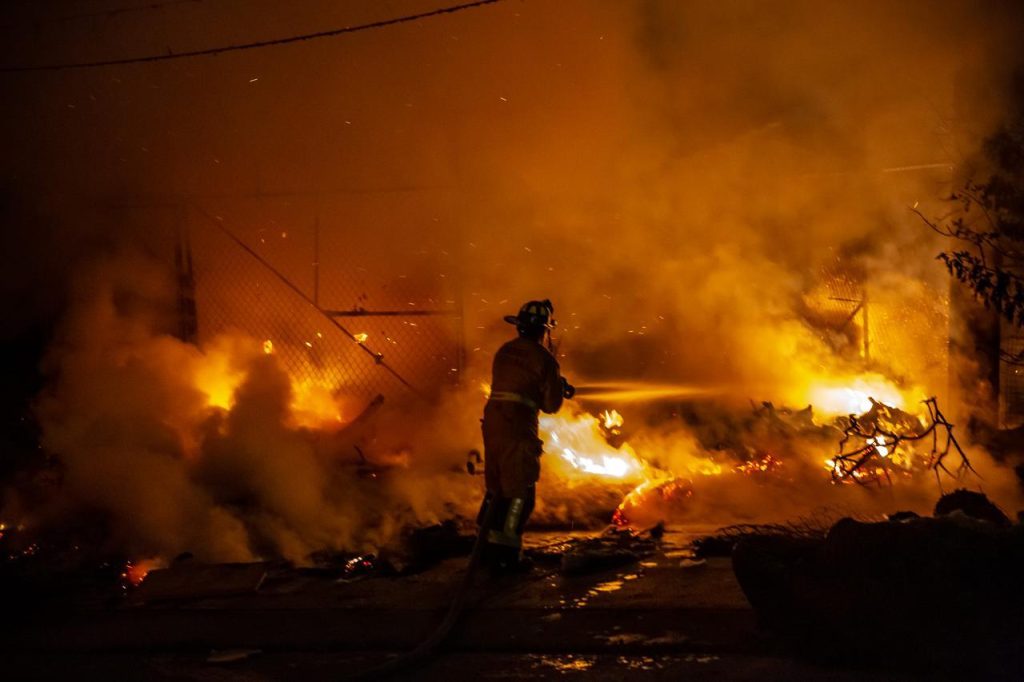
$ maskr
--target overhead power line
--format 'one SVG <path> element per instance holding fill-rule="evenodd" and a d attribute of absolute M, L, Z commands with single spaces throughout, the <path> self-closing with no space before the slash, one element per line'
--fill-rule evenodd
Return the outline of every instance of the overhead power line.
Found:
<path fill-rule="evenodd" d="M 478 0 L 420 13 L 353 26 L 282 38 L 175 53 L 171 52 L 155 55 L 88 62 L 75 62 L 28 66 L 12 66 L 0 67 L 0 72 L 18 72 L 53 71 L 158 62 L 195 57 L 216 55 L 224 53 L 270 47 L 336 36 L 411 22 L 427 18 L 461 11 L 497 3 L 502 0 Z"/>

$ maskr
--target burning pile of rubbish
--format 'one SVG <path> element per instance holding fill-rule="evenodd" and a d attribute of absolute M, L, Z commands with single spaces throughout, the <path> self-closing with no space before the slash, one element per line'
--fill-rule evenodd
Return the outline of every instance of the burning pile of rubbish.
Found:
<path fill-rule="evenodd" d="M 551 472 L 542 495 L 564 496 L 597 480 L 616 490 L 629 488 L 609 519 L 617 526 L 646 526 L 661 520 L 693 520 L 693 509 L 707 510 L 699 498 L 719 494 L 725 489 L 748 483 L 774 485 L 799 481 L 817 485 L 891 485 L 902 479 L 917 481 L 941 473 L 957 479 L 974 470 L 934 397 L 918 402 L 916 414 L 900 408 L 906 401 L 891 385 L 880 384 L 877 391 L 894 404 L 882 402 L 869 393 L 848 389 L 822 389 L 815 392 L 829 408 L 818 418 L 812 405 L 800 410 L 778 408 L 766 401 L 730 425 L 727 433 L 702 433 L 700 420 L 706 413 L 685 416 L 673 438 L 687 442 L 689 450 L 684 457 L 667 458 L 656 449 L 667 441 L 649 441 L 641 433 L 636 448 L 623 435 L 624 420 L 617 411 L 607 410 L 598 417 L 579 410 L 540 419 L 549 457 L 545 465 Z M 848 408 L 859 411 L 835 415 L 836 409 Z M 821 474 L 810 474 L 808 467 L 820 468 Z"/>
<path fill-rule="evenodd" d="M 133 314 L 114 307 L 116 284 L 83 303 L 58 354 L 61 369 L 37 404 L 48 468 L 6 501 L 2 523 L 26 528 L 18 537 L 35 537 L 55 528 L 70 544 L 95 549 L 133 584 L 151 569 L 187 553 L 205 561 L 240 562 L 284 559 L 299 565 L 316 566 L 318 557 L 372 557 L 374 566 L 411 531 L 457 520 L 471 527 L 482 493 L 481 478 L 466 475 L 464 453 L 479 442 L 480 392 L 469 389 L 443 394 L 429 408 L 417 403 L 417 420 L 408 419 L 410 405 L 394 397 L 388 401 L 329 384 L 312 363 L 302 372 L 280 360 L 289 347 L 284 340 L 226 333 L 199 347 L 153 332 Z M 763 519 L 765 502 L 791 501 L 815 508 L 842 489 L 922 478 L 937 470 L 963 473 L 966 458 L 934 400 L 926 402 L 875 373 L 808 381 L 783 399 L 813 405 L 796 411 L 765 402 L 748 409 L 714 400 L 716 390 L 634 382 L 596 384 L 555 415 L 541 415 L 540 427 L 545 453 L 533 524 L 567 528 L 651 527 L 660 522 Z M 672 406 L 673 415 L 650 416 L 637 428 L 622 415 L 641 400 Z M 99 529 L 100 543 L 82 543 L 82 527 Z M 791 516 L 794 509 L 772 507 L 775 516 Z"/>

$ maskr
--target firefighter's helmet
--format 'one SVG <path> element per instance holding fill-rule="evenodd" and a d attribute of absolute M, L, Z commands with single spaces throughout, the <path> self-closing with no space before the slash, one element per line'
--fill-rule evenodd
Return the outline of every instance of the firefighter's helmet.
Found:
<path fill-rule="evenodd" d="M 508 315 L 504 317 L 505 322 L 516 325 L 519 330 L 532 330 L 551 329 L 556 325 L 553 316 L 553 305 L 549 299 L 528 301 L 520 309 L 517 315 Z"/>

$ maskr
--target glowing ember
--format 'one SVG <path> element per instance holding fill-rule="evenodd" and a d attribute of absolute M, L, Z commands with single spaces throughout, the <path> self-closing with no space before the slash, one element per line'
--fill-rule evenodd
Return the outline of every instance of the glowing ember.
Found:
<path fill-rule="evenodd" d="M 357 343 L 364 344 L 368 339 L 368 333 L 357 333 L 353 335 L 353 337 Z"/>
<path fill-rule="evenodd" d="M 131 561 L 127 562 L 121 576 L 125 580 L 133 586 L 137 586 L 141 584 L 150 571 L 165 567 L 167 563 L 157 557 L 135 561 Z"/>
<path fill-rule="evenodd" d="M 656 521 L 655 516 L 660 516 L 661 509 L 668 505 L 682 505 L 693 496 L 693 487 L 689 480 L 681 478 L 659 478 L 645 481 L 628 494 L 613 514 L 612 523 L 617 526 L 642 525 Z M 658 508 L 659 512 L 648 518 L 644 509 L 653 503 Z"/>
<path fill-rule="evenodd" d="M 274 347 L 273 343 L 270 339 L 266 339 L 263 344 L 263 352 L 268 355 L 273 353 Z"/>
<path fill-rule="evenodd" d="M 754 475 L 770 473 L 776 472 L 783 467 L 783 461 L 766 452 L 762 457 L 745 462 L 734 467 L 734 471 L 741 474 Z"/>

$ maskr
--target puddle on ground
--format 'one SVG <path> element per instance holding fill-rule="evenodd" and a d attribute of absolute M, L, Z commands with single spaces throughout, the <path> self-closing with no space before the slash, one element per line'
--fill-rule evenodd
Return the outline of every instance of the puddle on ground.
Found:
<path fill-rule="evenodd" d="M 590 669 L 596 661 L 597 655 L 575 655 L 571 654 L 561 655 L 542 655 L 532 654 L 527 656 L 531 663 L 531 669 L 539 669 L 543 668 L 562 673 L 584 672 Z"/>
<path fill-rule="evenodd" d="M 564 596 L 559 599 L 559 608 L 578 608 L 585 607 L 592 598 L 614 593 L 622 589 L 626 583 L 638 580 L 644 575 L 642 569 L 632 573 L 618 575 L 612 579 L 597 583 L 587 588 L 585 592 L 577 596 Z M 644 562 L 640 566 L 657 565 L 650 562 Z M 550 586 L 555 587 L 556 583 L 552 582 Z"/>
<path fill-rule="evenodd" d="M 636 633 L 622 633 L 611 635 L 595 635 L 595 639 L 603 639 L 608 646 L 620 646 L 633 644 L 643 642 L 647 639 L 645 635 Z"/>
<path fill-rule="evenodd" d="M 631 670 L 650 671 L 660 670 L 665 667 L 663 663 L 653 657 L 647 656 L 620 656 L 616 658 L 616 662 L 627 669 Z"/>
<path fill-rule="evenodd" d="M 590 599 L 603 594 L 608 594 L 616 592 L 622 589 L 627 580 L 634 580 L 639 576 L 635 575 L 629 576 L 621 576 L 619 578 L 598 583 L 588 588 L 584 594 L 577 597 L 564 597 L 559 600 L 559 606 L 563 608 L 580 608 L 586 606 Z"/>
<path fill-rule="evenodd" d="M 622 589 L 624 582 L 623 580 L 613 580 L 596 584 L 590 591 L 595 597 L 597 593 L 611 593 Z"/>

